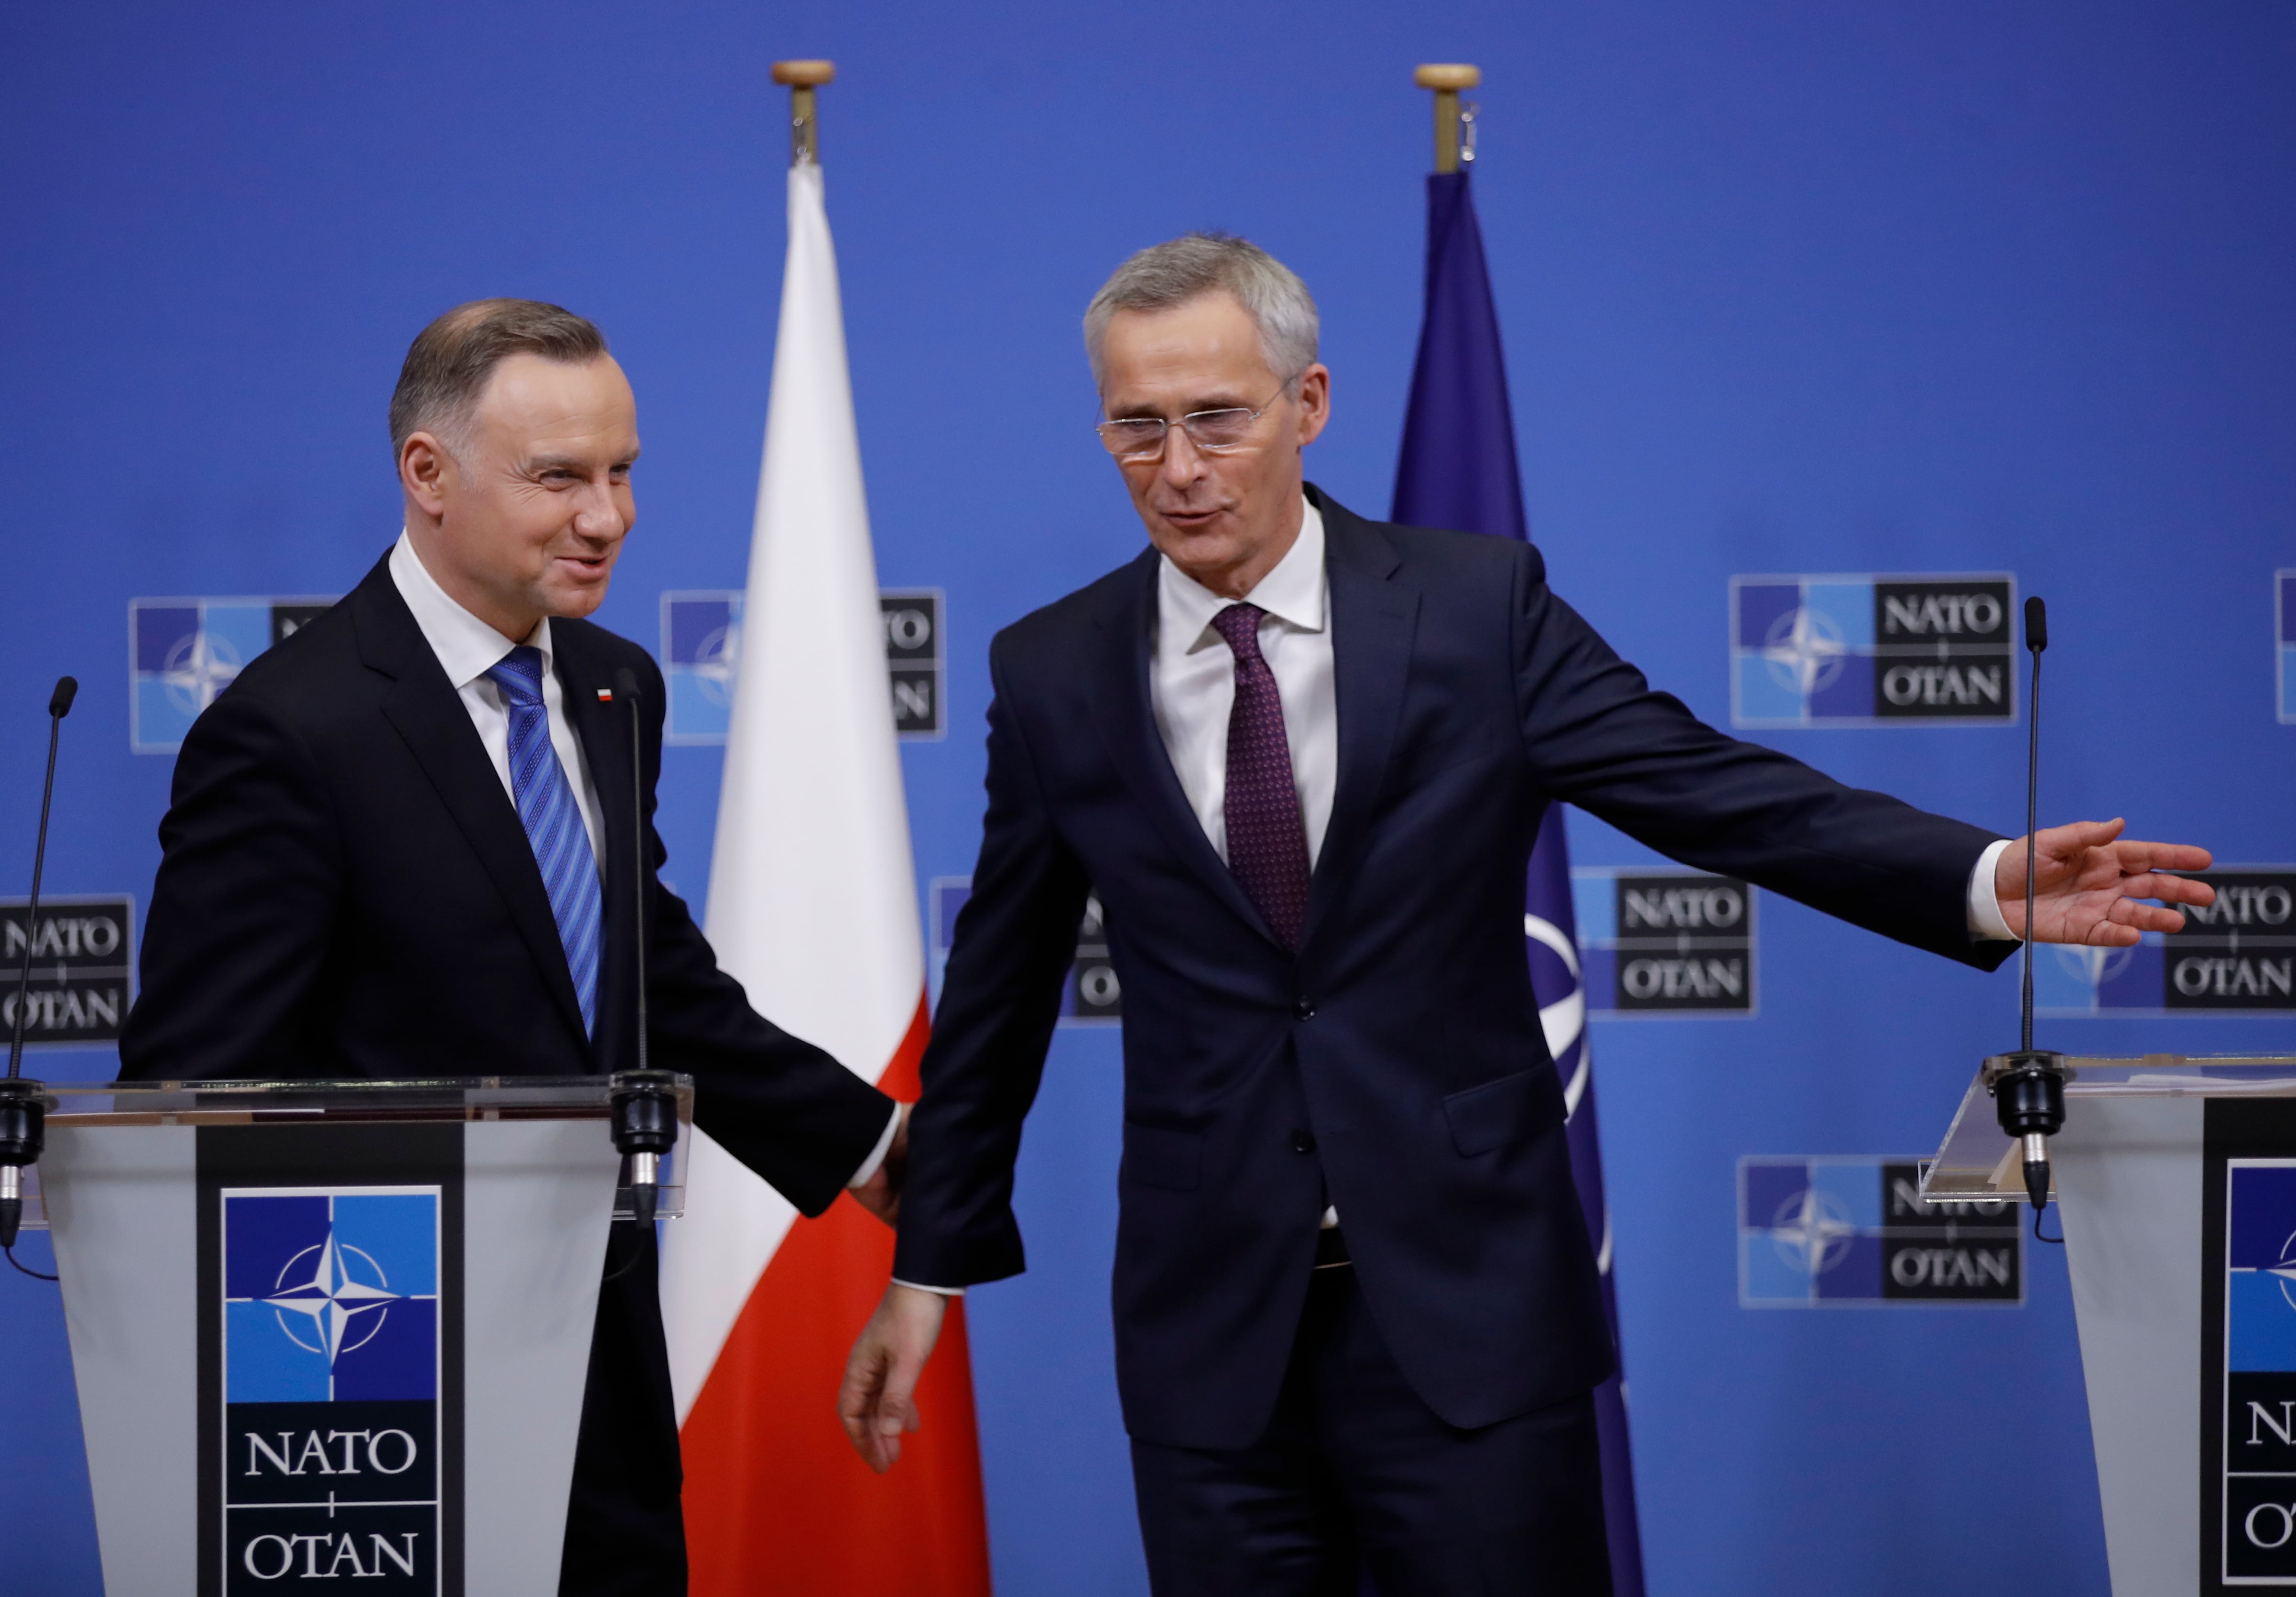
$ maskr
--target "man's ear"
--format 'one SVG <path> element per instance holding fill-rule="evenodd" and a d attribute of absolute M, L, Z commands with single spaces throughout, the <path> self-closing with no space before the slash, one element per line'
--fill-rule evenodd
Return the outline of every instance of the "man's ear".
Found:
<path fill-rule="evenodd" d="M 1299 380 L 1298 398 L 1300 419 L 1299 444 L 1303 448 L 1316 438 L 1328 422 L 1330 413 L 1330 372 L 1320 362 L 1310 365 Z"/>
<path fill-rule="evenodd" d="M 417 431 L 409 436 L 400 448 L 398 464 L 402 487 L 408 498 L 427 515 L 435 520 L 443 517 L 447 485 L 456 465 L 439 438 L 428 431 Z"/>

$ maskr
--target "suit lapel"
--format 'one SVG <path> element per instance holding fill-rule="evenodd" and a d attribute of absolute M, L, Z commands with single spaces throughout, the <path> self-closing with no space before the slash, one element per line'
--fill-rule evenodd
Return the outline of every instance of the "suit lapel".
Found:
<path fill-rule="evenodd" d="M 362 659 L 371 667 L 395 680 L 382 704 L 383 714 L 408 748 L 502 896 L 564 1019 L 582 1036 L 580 1011 L 563 948 L 530 846 L 513 807 L 458 696 L 390 577 L 387 561 L 367 577 L 351 597 Z"/>
<path fill-rule="evenodd" d="M 1393 745 L 1409 666 L 1419 601 L 1416 591 L 1392 579 L 1400 560 L 1377 528 L 1316 493 L 1326 531 L 1326 569 L 1333 652 L 1338 738 L 1338 769 L 1332 811 L 1313 876 L 1302 938 L 1304 950 L 1343 889 L 1347 875 L 1360 855 Z"/>
<path fill-rule="evenodd" d="M 1102 736 L 1121 775 L 1165 835 L 1168 842 L 1231 910 L 1274 943 L 1275 937 L 1214 848 L 1189 804 L 1154 720 L 1149 682 L 1156 612 L 1159 557 L 1152 548 L 1128 567 L 1094 618 L 1100 637 L 1089 689 Z"/>

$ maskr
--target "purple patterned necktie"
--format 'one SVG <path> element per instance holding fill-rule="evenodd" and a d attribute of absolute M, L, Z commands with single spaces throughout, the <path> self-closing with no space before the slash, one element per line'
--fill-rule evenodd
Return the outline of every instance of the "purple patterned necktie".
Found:
<path fill-rule="evenodd" d="M 1211 621 L 1234 656 L 1234 696 L 1227 730 L 1225 818 L 1228 864 L 1247 895 L 1287 949 L 1298 948 L 1308 900 L 1310 872 L 1300 804 L 1290 756 L 1281 700 L 1273 674 L 1259 650 L 1258 627 L 1263 610 L 1241 602 L 1226 608 Z"/>

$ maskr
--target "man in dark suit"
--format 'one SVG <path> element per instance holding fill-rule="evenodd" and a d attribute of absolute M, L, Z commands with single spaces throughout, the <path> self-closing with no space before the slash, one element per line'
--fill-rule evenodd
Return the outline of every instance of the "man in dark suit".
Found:
<path fill-rule="evenodd" d="M 1329 414 L 1313 304 L 1295 276 L 1242 240 L 1193 235 L 1134 257 L 1094 300 L 1085 330 L 1107 418 L 1100 426 L 1154 546 L 1123 569 L 1008 627 L 992 643 L 986 833 L 924 1064 L 892 1286 L 854 1351 L 840 1406 L 857 1448 L 880 1470 L 893 1462 L 947 1293 L 1024 1267 L 1010 1201 L 1014 1161 L 1087 891 L 1097 893 L 1124 998 L 1126 1093 L 1114 1302 L 1119 1377 L 1152 1585 L 1167 1597 L 1353 1592 L 1359 1559 L 1384 1594 L 1609 1591 L 1590 1390 L 1612 1367 L 1593 1261 L 1568 1170 L 1562 1087 L 1545 1048 L 1523 948 L 1521 882 L 1545 806 L 1570 800 L 1684 862 L 1742 877 L 1903 942 L 1990 969 L 2023 928 L 2022 848 L 1719 734 L 1654 691 L 1545 586 L 1539 554 L 1515 541 L 1366 522 L 1301 479 L 1301 455 Z M 2042 832 L 2040 936 L 2120 945 L 2182 918 L 2142 898 L 2207 902 L 2207 888 L 2153 872 L 2205 865 L 2204 851 L 2119 841 L 2116 823 Z"/>
<path fill-rule="evenodd" d="M 142 987 L 120 1047 L 127 1078 L 586 1076 L 636 1068 L 636 942 L 644 937 L 651 1063 L 694 1077 L 698 1122 L 809 1216 L 849 1187 L 883 1216 L 900 1156 L 901 1111 L 832 1058 L 755 1014 L 676 896 L 655 880 L 665 852 L 652 823 L 663 722 L 662 677 L 643 648 L 581 620 L 600 604 L 635 512 L 629 475 L 639 449 L 631 389 L 593 325 L 554 306 L 491 299 L 449 311 L 414 340 L 390 409 L 406 519 L 401 540 L 345 600 L 254 661 L 195 723 L 179 756 L 142 959 Z M 562 1592 L 652 1597 L 685 1592 L 678 1447 L 650 1231 L 613 1250 L 637 1265 L 606 1276 L 598 1306 L 562 1566 Z M 625 669 L 638 679 L 644 731 L 633 751 L 629 706 L 612 689 Z"/>

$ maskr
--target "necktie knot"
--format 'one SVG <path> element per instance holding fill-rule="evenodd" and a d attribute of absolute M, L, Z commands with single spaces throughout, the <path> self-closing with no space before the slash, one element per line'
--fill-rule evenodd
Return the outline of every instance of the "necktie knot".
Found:
<path fill-rule="evenodd" d="M 1259 623 L 1266 612 L 1256 605 L 1241 602 L 1227 606 L 1214 617 L 1211 624 L 1226 643 L 1239 662 L 1251 662 L 1260 659 L 1258 638 Z"/>
<path fill-rule="evenodd" d="M 521 644 L 514 648 L 485 674 L 499 685 L 509 706 L 515 708 L 539 708 L 543 703 L 541 678 L 542 657 L 538 648 Z"/>

